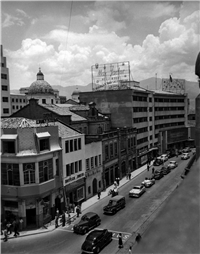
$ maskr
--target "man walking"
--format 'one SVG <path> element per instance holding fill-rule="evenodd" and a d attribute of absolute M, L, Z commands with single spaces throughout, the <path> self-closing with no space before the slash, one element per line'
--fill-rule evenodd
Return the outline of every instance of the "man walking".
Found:
<path fill-rule="evenodd" d="M 78 204 L 76 208 L 77 218 L 78 218 L 80 213 L 80 209 Z"/>
<path fill-rule="evenodd" d="M 122 235 L 123 234 L 119 233 L 118 240 L 118 244 L 119 248 L 123 248 L 123 244 Z"/>
<path fill-rule="evenodd" d="M 18 230 L 19 226 L 19 225 L 18 221 L 14 220 L 13 223 L 14 236 L 17 237 L 19 234 Z"/>
<path fill-rule="evenodd" d="M 101 193 L 100 189 L 97 194 L 98 194 L 98 199 L 100 199 Z"/>

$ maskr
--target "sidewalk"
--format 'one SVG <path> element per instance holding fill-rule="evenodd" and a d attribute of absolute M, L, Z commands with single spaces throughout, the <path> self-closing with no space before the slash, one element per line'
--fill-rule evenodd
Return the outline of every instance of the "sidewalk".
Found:
<path fill-rule="evenodd" d="M 46 233 L 56 230 L 55 225 L 55 220 L 53 220 L 47 225 L 49 226 L 45 227 L 46 225 L 43 227 L 37 229 L 31 230 L 27 230 L 21 231 L 19 236 L 16 238 L 32 235 Z M 82 208 L 82 212 L 86 209 L 99 201 L 97 197 L 97 194 L 89 199 L 83 202 L 82 205 L 81 210 Z M 140 168 L 137 169 L 131 173 L 131 179 L 133 179 L 141 173 L 147 170 L 147 163 Z M 106 189 L 107 190 L 101 192 L 101 198 L 99 199 L 102 199 L 108 196 L 108 192 L 109 190 L 114 188 L 114 184 L 110 186 Z M 131 180 L 127 179 L 125 177 L 120 180 L 119 190 L 124 184 L 125 184 Z M 74 213 L 70 213 L 72 219 L 75 220 L 76 220 L 76 214 Z M 13 235 L 8 235 L 8 240 L 15 238 L 14 235 L 14 233 L 11 234 Z M 4 238 L 3 234 L 1 237 L 1 240 L 5 239 Z M 61 226 L 61 223 L 58 225 Z"/>

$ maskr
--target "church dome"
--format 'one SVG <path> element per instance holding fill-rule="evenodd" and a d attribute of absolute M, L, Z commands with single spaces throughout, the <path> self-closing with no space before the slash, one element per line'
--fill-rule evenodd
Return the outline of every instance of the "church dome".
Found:
<path fill-rule="evenodd" d="M 54 91 L 50 84 L 44 80 L 44 76 L 40 69 L 39 68 L 39 72 L 37 74 L 37 80 L 31 84 L 28 90 L 28 94 L 36 94 L 47 93 L 54 94 Z"/>
<path fill-rule="evenodd" d="M 78 89 L 77 87 L 76 90 L 75 89 L 72 93 L 72 95 L 79 95 L 81 93 Z"/>

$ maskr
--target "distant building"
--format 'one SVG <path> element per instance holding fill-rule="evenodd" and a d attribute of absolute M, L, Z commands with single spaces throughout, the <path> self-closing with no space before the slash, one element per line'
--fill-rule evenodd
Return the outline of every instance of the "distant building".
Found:
<path fill-rule="evenodd" d="M 10 96 L 11 102 L 11 110 L 12 114 L 19 110 L 20 109 L 27 105 L 28 101 L 27 102 L 27 98 L 25 94 L 12 94 L 11 92 Z"/>
<path fill-rule="evenodd" d="M 72 100 L 73 100 L 77 102 L 79 102 L 79 96 L 81 92 L 78 90 L 78 88 L 76 88 L 76 90 L 73 91 L 72 96 L 71 94 Z"/>
<path fill-rule="evenodd" d="M 1 44 L 1 117 L 6 117 L 10 116 L 12 112 L 11 111 L 10 91 L 9 73 L 9 69 L 7 67 L 6 57 L 3 56 L 3 47 Z"/>

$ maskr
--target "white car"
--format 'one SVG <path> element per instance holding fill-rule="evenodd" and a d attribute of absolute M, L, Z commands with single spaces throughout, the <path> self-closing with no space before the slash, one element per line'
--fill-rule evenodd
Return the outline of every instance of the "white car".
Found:
<path fill-rule="evenodd" d="M 173 169 L 177 167 L 178 165 L 179 164 L 175 161 L 170 161 L 167 167 L 171 169 Z"/>
<path fill-rule="evenodd" d="M 144 186 L 142 185 L 138 186 L 134 186 L 129 192 L 129 197 L 139 197 L 146 191 Z"/>
<path fill-rule="evenodd" d="M 189 153 L 184 153 L 181 155 L 181 159 L 184 160 L 191 158 L 190 157 Z"/>
<path fill-rule="evenodd" d="M 164 162 L 168 160 L 168 154 L 163 154 L 157 158 L 160 159 L 164 161 Z"/>
<path fill-rule="evenodd" d="M 147 188 L 148 188 L 155 184 L 155 179 L 146 179 L 140 184 L 142 185 Z"/>

